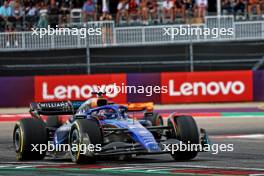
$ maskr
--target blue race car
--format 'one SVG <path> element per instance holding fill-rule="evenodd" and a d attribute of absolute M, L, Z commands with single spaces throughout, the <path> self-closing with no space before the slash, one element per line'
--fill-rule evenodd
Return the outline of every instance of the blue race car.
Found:
<path fill-rule="evenodd" d="M 57 156 L 60 153 L 69 154 L 73 162 L 78 163 L 83 163 L 92 162 L 101 157 L 112 157 L 129 158 L 136 155 L 158 154 L 169 153 L 176 160 L 189 160 L 195 158 L 202 149 L 191 151 L 172 151 L 176 145 L 181 143 L 188 144 L 200 144 L 202 147 L 209 142 L 205 130 L 201 129 L 201 135 L 194 120 L 191 116 L 180 116 L 172 114 L 168 117 L 166 125 L 164 125 L 162 117 L 156 113 L 146 111 L 141 119 L 137 120 L 133 117 L 135 112 L 131 113 L 127 106 L 110 103 L 105 99 L 100 97 L 98 98 L 92 98 L 84 102 L 69 102 L 31 103 L 30 112 L 33 118 L 25 118 L 18 121 L 14 127 L 13 140 L 17 160 L 41 160 L 49 153 Z M 63 123 L 60 122 L 57 115 L 71 115 L 68 121 Z M 47 151 L 49 147 L 42 147 L 52 145 L 53 152 Z M 48 115 L 46 122 L 43 120 L 42 115 Z M 60 144 L 68 147 L 61 151 Z"/>

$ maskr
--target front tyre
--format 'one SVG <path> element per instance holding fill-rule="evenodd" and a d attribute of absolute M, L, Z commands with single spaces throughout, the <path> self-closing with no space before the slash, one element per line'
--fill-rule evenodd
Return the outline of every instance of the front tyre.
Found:
<path fill-rule="evenodd" d="M 152 126 L 163 126 L 163 120 L 161 115 L 157 113 L 146 113 L 144 116 L 145 120 L 147 120 L 151 122 L 152 124 Z"/>
<path fill-rule="evenodd" d="M 38 119 L 28 118 L 24 118 L 26 119 L 19 120 L 15 125 L 13 133 L 13 143 L 15 150 L 16 154 L 16 158 L 18 161 L 27 160 L 43 160 L 46 154 L 46 151 L 41 152 L 36 150 L 40 148 L 39 147 L 35 149 L 34 149 L 33 145 L 36 146 L 46 145 L 47 147 L 47 135 L 46 126 L 44 122 L 42 120 Z"/>
<path fill-rule="evenodd" d="M 153 127 L 154 126 L 163 126 L 163 119 L 161 115 L 157 113 L 147 113 L 144 115 L 144 119 L 150 121 Z M 162 131 L 160 130 L 156 130 L 158 131 L 153 131 L 152 133 L 155 139 L 156 139 L 160 140 L 162 136 Z"/>
<path fill-rule="evenodd" d="M 199 133 L 198 128 L 194 119 L 190 116 L 176 116 L 176 117 L 168 119 L 168 125 L 170 128 L 170 136 L 173 138 L 175 138 L 181 141 L 185 144 L 198 144 L 199 146 Z M 172 157 L 176 160 L 190 160 L 196 157 L 198 153 L 198 151 L 175 151 L 173 155 L 172 153 Z"/>
<path fill-rule="evenodd" d="M 102 140 L 102 135 L 101 130 L 99 124 L 96 120 L 92 119 L 77 119 L 72 126 L 70 133 L 69 139 L 69 143 L 71 148 L 70 153 L 72 161 L 79 164 L 86 163 L 90 163 L 95 162 L 96 158 L 95 155 L 95 151 L 99 149 L 99 145 L 101 148 Z M 87 146 L 92 146 L 92 150 L 90 147 Z"/>

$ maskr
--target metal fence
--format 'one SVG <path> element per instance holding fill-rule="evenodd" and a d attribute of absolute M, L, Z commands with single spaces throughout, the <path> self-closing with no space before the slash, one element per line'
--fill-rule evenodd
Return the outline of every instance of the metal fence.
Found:
<path fill-rule="evenodd" d="M 168 25 L 144 26 L 120 27 L 115 27 L 114 21 L 108 21 L 90 22 L 81 26 L 75 25 L 77 27 L 71 26 L 71 32 L 64 35 L 46 35 L 41 37 L 31 32 L 0 33 L 0 51 L 21 50 L 37 50 L 48 49 L 71 48 L 82 48 L 87 47 L 87 44 L 92 48 L 115 46 L 149 45 L 153 45 L 162 44 L 199 42 L 228 41 L 260 40 L 264 40 L 264 21 L 257 21 L 235 22 L 233 16 L 209 16 L 205 18 L 205 23 L 199 24 Z M 95 30 L 100 29 L 101 33 L 100 35 L 88 35 L 86 30 L 86 34 L 83 32 L 73 32 L 76 28 L 80 29 L 80 27 L 91 30 Z M 227 30 L 229 29 L 234 31 L 229 33 L 229 35 L 214 35 L 221 30 Z M 176 33 L 182 30 L 187 30 L 191 31 L 195 29 L 197 33 L 192 33 L 184 34 Z"/>

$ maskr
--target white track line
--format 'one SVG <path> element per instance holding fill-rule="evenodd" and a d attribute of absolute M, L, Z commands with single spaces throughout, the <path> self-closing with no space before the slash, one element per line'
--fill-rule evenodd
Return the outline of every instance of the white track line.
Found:
<path fill-rule="evenodd" d="M 182 167 L 191 168 L 198 168 L 213 169 L 226 169 L 241 170 L 257 171 L 264 171 L 264 168 L 254 168 L 238 167 L 230 167 L 222 166 L 224 167 L 215 166 L 211 166 L 195 165 L 183 165 L 175 164 L 177 165 L 169 166 L 165 166 L 169 168 L 173 167 L 176 168 Z M 154 164 L 153 162 L 150 166 L 150 167 L 152 166 L 156 167 L 152 164 Z M 132 165 L 139 165 L 137 164 L 129 164 Z"/>
<path fill-rule="evenodd" d="M 210 138 L 214 138 L 219 139 L 217 138 L 222 139 L 222 138 L 233 139 L 264 139 L 264 134 L 249 134 L 247 135 L 221 135 L 217 136 L 219 135 L 214 136 L 210 136 Z"/>
<path fill-rule="evenodd" d="M 27 165 L 25 164 L 34 165 L 61 165 L 65 164 L 69 165 L 73 164 L 71 165 L 75 165 L 74 163 L 68 162 L 61 162 L 55 163 L 57 162 L 50 162 L 48 161 L 44 162 L 46 161 L 42 161 L 40 162 L 1 162 L 0 165 L 10 164 L 14 164 Z"/>
<path fill-rule="evenodd" d="M 113 170 L 126 169 L 131 169 L 136 167 L 114 167 L 112 168 L 101 168 L 101 170 Z"/>
<path fill-rule="evenodd" d="M 14 167 L 17 169 L 26 168 L 30 168 L 39 166 L 43 166 L 41 165 L 23 165 L 25 166 L 20 166 Z"/>
<path fill-rule="evenodd" d="M 0 165 L 0 168 L 12 167 L 12 165 Z"/>
<path fill-rule="evenodd" d="M 165 168 L 163 167 L 152 167 L 154 168 L 150 167 L 152 168 L 148 167 L 132 167 L 134 168 L 124 169 L 124 171 L 134 170 L 136 169 L 143 170 L 147 170 L 154 169 Z"/>
<path fill-rule="evenodd" d="M 156 167 L 158 168 L 154 167 L 150 169 L 145 172 L 150 172 L 163 171 L 163 170 L 167 171 L 171 170 L 175 170 L 175 168 L 170 168 L 160 167 L 161 168 Z"/>

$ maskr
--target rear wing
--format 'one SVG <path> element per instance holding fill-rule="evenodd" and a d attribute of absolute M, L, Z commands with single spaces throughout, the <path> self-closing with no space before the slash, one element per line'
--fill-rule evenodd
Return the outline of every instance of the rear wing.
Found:
<path fill-rule="evenodd" d="M 61 102 L 34 102 L 30 104 L 30 113 L 35 116 L 36 115 L 70 115 L 74 114 L 77 110 L 82 104 L 84 102 L 80 101 L 72 101 L 74 102 L 68 101 L 63 101 Z"/>

